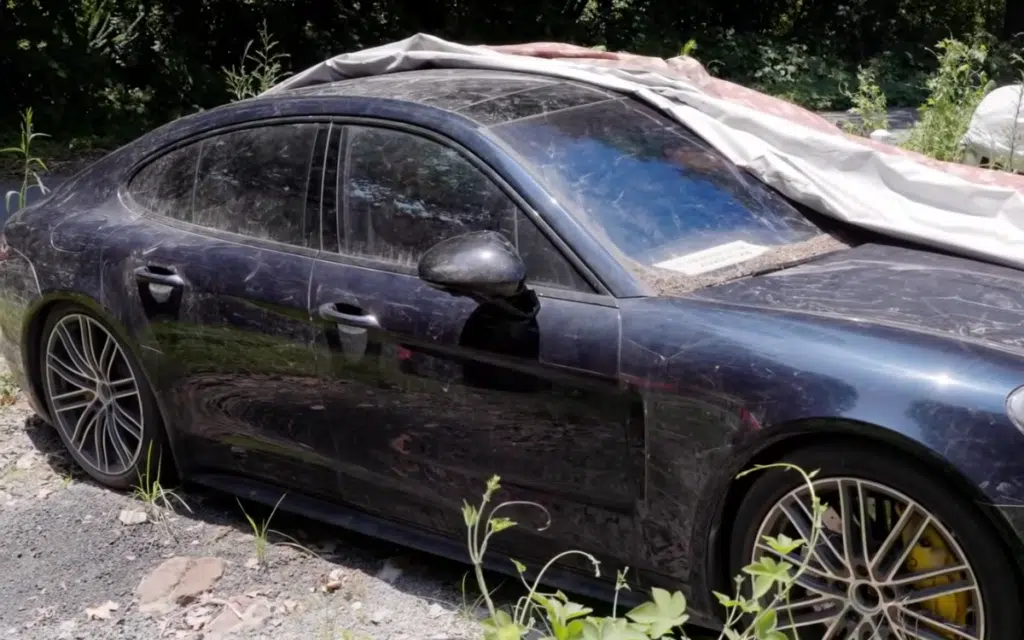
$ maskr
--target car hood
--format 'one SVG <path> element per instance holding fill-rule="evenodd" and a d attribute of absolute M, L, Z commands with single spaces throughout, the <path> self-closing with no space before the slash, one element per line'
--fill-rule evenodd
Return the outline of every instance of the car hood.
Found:
<path fill-rule="evenodd" d="M 878 324 L 988 345 L 1024 353 L 1024 272 L 963 258 L 881 244 L 866 244 L 783 270 L 703 290 L 687 297 L 703 300 Z"/>

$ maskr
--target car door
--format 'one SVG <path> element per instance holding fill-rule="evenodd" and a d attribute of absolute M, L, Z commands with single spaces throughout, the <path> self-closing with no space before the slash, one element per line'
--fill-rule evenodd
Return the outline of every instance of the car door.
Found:
<path fill-rule="evenodd" d="M 623 536 L 643 495 L 643 425 L 639 399 L 617 385 L 619 316 L 614 300 L 598 295 L 537 226 L 533 216 L 462 150 L 422 132 L 350 124 L 333 140 L 326 166 L 339 162 L 336 174 L 326 173 L 322 251 L 313 270 L 312 296 L 327 415 L 335 421 L 341 467 L 341 495 L 348 502 L 376 515 L 402 520 L 446 535 L 462 535 L 461 500 L 478 498 L 491 474 L 499 474 L 512 499 L 535 500 L 559 515 L 558 522 L 529 542 L 529 551 L 544 555 L 544 540 L 578 539 L 581 547 L 597 552 Z M 518 245 L 541 305 L 537 317 L 522 321 L 428 286 L 415 275 L 418 257 L 437 241 L 479 229 L 500 231 Z M 602 523 L 599 527 L 579 527 L 584 520 Z"/>
<path fill-rule="evenodd" d="M 321 405 L 309 313 L 309 284 L 316 251 L 310 240 L 319 237 L 319 187 L 328 124 L 308 123 L 267 124 L 216 134 L 173 151 L 143 168 L 128 185 L 129 203 L 144 215 L 119 233 L 103 258 L 108 281 L 127 294 L 133 323 L 148 340 L 147 357 L 156 363 L 158 389 L 171 413 L 173 430 L 194 472 L 227 471 L 309 491 L 332 495 L 336 487 L 333 439 L 313 428 Z"/>

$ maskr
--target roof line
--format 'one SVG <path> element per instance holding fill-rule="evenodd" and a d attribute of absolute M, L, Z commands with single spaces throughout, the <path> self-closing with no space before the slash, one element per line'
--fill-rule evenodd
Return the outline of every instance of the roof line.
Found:
<path fill-rule="evenodd" d="M 497 100 L 511 96 L 536 90 L 560 84 L 560 81 L 555 80 L 544 84 L 523 89 L 512 91 L 473 102 L 462 106 L 452 111 L 456 112 L 460 112 L 465 109 L 484 104 L 493 100 Z"/>
<path fill-rule="evenodd" d="M 489 127 L 488 128 L 493 129 L 516 123 L 553 115 L 574 110 L 608 103 L 618 101 L 629 100 L 629 96 L 617 96 L 589 103 L 567 107 L 553 111 L 547 111 L 511 120 Z"/>

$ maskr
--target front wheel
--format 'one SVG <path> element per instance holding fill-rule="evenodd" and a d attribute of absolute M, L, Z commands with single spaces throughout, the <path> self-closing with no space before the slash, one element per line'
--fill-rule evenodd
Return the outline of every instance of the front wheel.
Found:
<path fill-rule="evenodd" d="M 791 591 L 787 602 L 777 607 L 779 630 L 797 640 L 1001 640 L 1017 637 L 1023 627 L 1016 563 L 978 509 L 949 490 L 941 480 L 917 468 L 912 462 L 879 448 L 822 446 L 797 451 L 782 459 L 807 471 L 820 470 L 814 480 L 815 492 L 826 507 L 817 544 L 809 553 L 802 547 L 785 559 L 794 565 L 807 567 Z M 782 556 L 764 543 L 764 536 L 809 540 L 812 509 L 809 489 L 799 473 L 772 469 L 759 472 L 739 508 L 733 529 L 731 569 L 738 576 L 743 567 L 764 557 L 782 560 Z"/>
<path fill-rule="evenodd" d="M 165 433 L 155 403 L 142 374 L 141 367 L 128 348 L 120 342 L 111 328 L 83 307 L 67 304 L 54 309 L 48 317 L 43 329 L 40 353 L 44 397 L 52 420 L 63 442 L 77 463 L 95 480 L 112 488 L 125 489 L 137 484 L 147 472 L 150 476 L 146 482 L 157 479 L 157 469 L 166 473 L 171 465 L 169 460 L 159 460 L 167 450 Z"/>

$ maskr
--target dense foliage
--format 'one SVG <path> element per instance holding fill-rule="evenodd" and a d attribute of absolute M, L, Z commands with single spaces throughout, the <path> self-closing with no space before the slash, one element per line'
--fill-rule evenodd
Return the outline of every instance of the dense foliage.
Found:
<path fill-rule="evenodd" d="M 285 71 L 302 69 L 330 55 L 423 32 L 467 42 L 505 43 L 538 40 L 557 40 L 660 55 L 675 55 L 691 40 L 697 44 L 695 54 L 717 74 L 792 99 L 813 108 L 845 108 L 851 104 L 842 89 L 856 84 L 858 66 L 870 65 L 893 106 L 920 103 L 926 92 L 923 80 L 936 61 L 924 48 L 947 37 L 989 39 L 991 74 L 998 79 L 998 65 L 1012 53 L 1009 35 L 1024 30 L 1024 3 L 989 0 L 767 0 L 743 3 L 696 0 L 681 3 L 664 0 L 527 0 L 511 3 L 434 0 L 361 0 L 353 3 L 315 0 L 0 0 L 0 76 L 6 80 L 6 100 L 0 102 L 0 122 L 13 123 L 23 108 L 33 106 L 40 126 L 59 137 L 96 135 L 122 137 L 177 116 L 226 101 L 229 96 L 223 70 L 238 65 L 264 21 L 287 58 Z"/>

